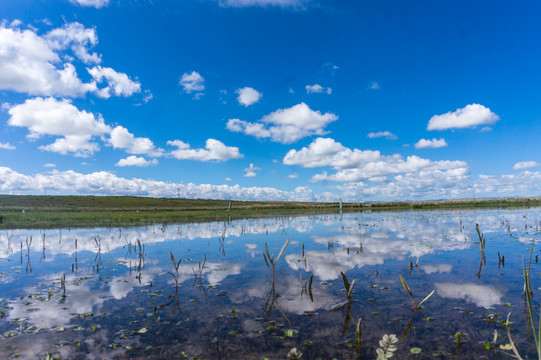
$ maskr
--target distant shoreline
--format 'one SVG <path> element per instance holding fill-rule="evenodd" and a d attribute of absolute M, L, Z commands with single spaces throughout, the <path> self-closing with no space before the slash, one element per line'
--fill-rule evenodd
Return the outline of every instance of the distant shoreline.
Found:
<path fill-rule="evenodd" d="M 326 213 L 335 213 L 339 211 L 340 203 L 268 201 L 238 201 L 195 199 L 136 197 L 132 196 L 58 196 L 36 195 L 0 195 L 0 229 L 29 228 L 110 227 L 145 225 L 160 223 L 180 223 L 206 221 L 222 221 L 230 219 Z M 541 206 L 541 197 L 522 197 L 518 198 L 486 199 L 471 199 L 430 201 L 359 203 L 342 203 L 343 212 L 368 211 L 442 209 L 488 208 L 526 207 Z"/>

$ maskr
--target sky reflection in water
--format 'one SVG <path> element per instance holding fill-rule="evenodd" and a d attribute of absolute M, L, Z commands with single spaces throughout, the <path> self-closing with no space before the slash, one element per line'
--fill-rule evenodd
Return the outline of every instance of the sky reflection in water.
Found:
<path fill-rule="evenodd" d="M 0 356 L 4 359 L 19 353 L 24 358 L 40 358 L 49 353 L 65 358 L 165 358 L 183 353 L 189 358 L 285 358 L 292 347 L 297 347 L 308 358 L 326 357 L 357 358 L 357 351 L 347 342 L 355 337 L 355 320 L 363 318 L 363 355 L 372 359 L 382 334 L 387 333 L 402 335 L 395 358 L 408 358 L 412 346 L 421 347 L 425 355 L 442 352 L 460 357 L 470 353 L 490 357 L 506 357 L 498 347 L 508 341 L 500 337 L 494 349 L 487 352 L 480 345 L 486 340 L 492 341 L 494 330 L 504 333 L 501 322 L 511 310 L 518 347 L 527 355 L 522 294 L 522 256 L 528 257 L 531 243 L 540 239 L 541 209 L 485 210 L 361 213 L 245 220 L 197 224 L 163 225 L 127 229 L 14 230 L 0 232 L 0 286 L 3 305 L 0 332 L 3 336 Z M 266 242 L 275 257 L 288 237 L 290 242 L 276 268 L 276 285 L 273 293 L 270 275 L 262 256 Z M 435 294 L 414 317 L 410 300 L 398 281 L 399 273 L 405 277 L 417 302 L 435 288 Z M 341 272 L 356 280 L 352 303 L 335 311 L 329 310 L 345 300 Z M 178 260 L 179 310 L 172 312 L 175 301 L 175 272 L 169 252 Z M 486 265 L 482 263 L 475 226 L 477 222 L 487 241 L 485 253 Z M 452 335 L 458 331 L 466 333 L 465 342 L 457 346 Z M 296 336 L 283 338 L 285 329 L 294 329 Z M 532 289 L 537 290 L 540 285 L 535 274 Z M 534 260 L 532 274 L 540 272 Z M 274 307 L 267 313 L 264 306 L 273 303 Z M 499 260 L 498 253 L 506 258 L 503 265 Z M 312 286 L 307 285 L 313 275 Z"/>

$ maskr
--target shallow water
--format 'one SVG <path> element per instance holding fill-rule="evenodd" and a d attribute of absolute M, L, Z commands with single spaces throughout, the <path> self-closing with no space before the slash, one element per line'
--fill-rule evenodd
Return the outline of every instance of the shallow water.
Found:
<path fill-rule="evenodd" d="M 286 359 L 294 347 L 306 359 L 357 359 L 360 351 L 363 358 L 374 359 L 383 334 L 395 334 L 399 339 L 394 357 L 416 359 L 454 356 L 458 358 L 508 358 L 501 346 L 509 343 L 504 325 L 507 314 L 511 311 L 512 335 L 522 356 L 534 356 L 525 315 L 522 267 L 523 256 L 528 263 L 532 243 L 541 240 L 541 208 L 512 210 L 482 210 L 355 213 L 209 223 L 169 225 L 115 229 L 104 228 L 60 230 L 15 230 L 0 232 L 0 343 L 0 358 L 45 358 L 49 353 L 61 359 L 146 358 Z M 276 258 L 287 238 L 290 242 L 276 264 L 274 289 L 263 255 L 266 243 Z M 531 269 L 534 303 L 539 303 L 539 249 L 533 249 Z M 417 304 L 434 289 L 434 294 L 415 312 L 410 298 L 399 281 L 399 275 L 404 276 Z M 351 301 L 347 303 L 341 271 L 354 283 Z M 483 262 L 476 228 L 477 222 L 486 240 Z M 361 346 L 356 342 L 355 329 L 361 317 Z M 178 275 L 169 253 L 179 262 Z M 412 348 L 422 350 L 412 355 Z"/>

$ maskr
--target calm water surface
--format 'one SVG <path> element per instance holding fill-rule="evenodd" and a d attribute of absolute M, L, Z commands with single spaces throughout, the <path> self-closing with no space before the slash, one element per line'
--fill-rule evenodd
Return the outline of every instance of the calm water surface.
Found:
<path fill-rule="evenodd" d="M 534 355 L 525 315 L 522 267 L 523 256 L 528 262 L 532 244 L 541 240 L 541 208 L 528 209 L 357 213 L 175 225 L 157 225 L 148 227 L 38 230 L 12 230 L 0 232 L 0 358 L 43 359 L 49 354 L 61 359 L 135 359 L 142 358 L 171 359 L 286 359 L 294 347 L 306 359 L 374 359 L 383 334 L 395 334 L 399 339 L 394 358 L 508 358 L 509 351 L 500 347 L 509 343 L 503 324 L 510 311 L 513 338 L 523 356 Z M 541 293 L 537 257 L 541 252 L 534 247 L 531 266 L 533 298 L 538 305 Z M 288 238 L 290 242 L 276 264 L 274 289 L 271 274 L 263 257 L 266 245 L 275 258 Z M 399 282 L 399 275 L 405 277 L 417 304 L 434 289 L 434 294 L 414 313 L 410 297 Z M 354 285 L 350 303 L 346 297 L 341 271 Z M 476 222 L 487 241 L 483 259 L 476 230 Z M 361 322 L 361 346 L 354 339 L 359 318 Z M 178 272 L 172 262 L 171 253 L 178 265 Z"/>

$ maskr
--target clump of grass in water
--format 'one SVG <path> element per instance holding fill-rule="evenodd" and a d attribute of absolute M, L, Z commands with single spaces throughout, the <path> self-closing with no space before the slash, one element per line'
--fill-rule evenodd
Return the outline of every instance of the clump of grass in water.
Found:
<path fill-rule="evenodd" d="M 270 255 L 267 243 L 265 243 L 265 252 L 267 253 L 263 253 L 263 258 L 264 256 L 265 263 L 269 270 L 271 276 L 272 282 L 272 286 L 274 289 L 275 279 L 275 268 L 276 264 L 283 253 L 289 242 L 289 238 L 288 238 L 282 247 L 276 259 L 274 259 L 274 254 Z"/>
<path fill-rule="evenodd" d="M 174 314 L 177 307 L 180 313 L 182 313 L 182 311 L 180 307 L 178 291 L 179 283 L 179 270 L 180 264 L 182 261 L 182 259 L 179 259 L 177 263 L 171 251 L 170 253 L 170 258 L 175 269 L 175 273 L 174 274 L 171 272 L 167 272 L 174 278 L 175 284 L 175 294 L 174 299 L 170 300 L 172 301 L 167 304 L 168 305 L 174 301 L 175 301 L 175 305 L 172 310 L 171 315 L 172 317 Z"/>
<path fill-rule="evenodd" d="M 267 243 L 265 243 L 265 252 L 263 255 L 265 263 L 269 270 L 271 278 L 271 291 L 268 298 L 266 303 L 264 309 L 267 313 L 267 320 L 269 317 L 274 305 L 276 305 L 281 313 L 290 324 L 290 321 L 282 310 L 277 300 L 278 295 L 276 294 L 275 287 L 275 268 L 278 261 L 282 255 L 289 242 L 289 237 L 282 247 L 276 259 L 274 258 L 274 254 L 271 255 L 269 252 Z"/>
<path fill-rule="evenodd" d="M 345 290 L 346 302 L 339 304 L 334 308 L 337 310 L 347 306 L 347 311 L 345 316 L 342 334 L 344 334 L 349 326 L 350 319 L 354 322 L 356 322 L 351 312 L 351 304 L 354 300 L 352 297 L 353 287 L 355 283 L 355 279 L 350 283 L 345 273 L 341 272 Z M 358 324 L 359 337 L 360 339 L 360 321 Z"/>
<path fill-rule="evenodd" d="M 476 231 L 478 235 L 479 239 L 479 244 L 481 253 L 481 257 L 479 270 L 477 276 L 479 280 L 480 278 L 483 265 L 486 265 L 485 251 L 485 247 L 486 239 L 484 238 L 484 234 L 480 232 L 479 226 L 476 222 Z"/>
<path fill-rule="evenodd" d="M 417 305 L 416 305 L 412 292 L 403 276 L 399 273 L 399 278 L 401 283 L 403 287 L 410 297 L 413 304 L 414 312 L 419 309 L 421 309 L 422 304 L 424 303 L 434 294 L 435 290 L 433 290 Z"/>
<path fill-rule="evenodd" d="M 401 339 L 404 340 L 407 335 L 408 334 L 414 319 L 416 312 L 422 308 L 422 304 L 424 303 L 434 294 L 435 290 L 433 290 L 417 305 L 415 302 L 412 292 L 403 276 L 399 273 L 399 278 L 401 283 L 403 287 L 410 297 L 413 305 L 413 313 L 411 318 L 405 327 L 401 336 Z M 424 315 L 420 314 L 424 317 Z"/>
<path fill-rule="evenodd" d="M 533 292 L 531 288 L 530 277 L 530 266 L 534 247 L 534 243 L 532 241 L 529 263 L 527 268 L 525 264 L 525 260 L 523 257 L 524 288 L 526 300 L 526 307 L 527 317 L 529 317 L 532 331 L 534 337 L 534 341 L 537 353 L 537 358 L 541 360 L 541 310 L 540 313 L 540 318 L 538 322 L 538 326 L 536 326 L 534 318 L 534 306 L 532 303 L 532 298 Z M 509 313 L 507 317 L 506 323 L 506 328 L 509 341 L 515 358 L 522 360 L 523 359 L 520 355 L 517 349 L 515 344 L 512 339 L 510 331 L 510 323 L 509 319 L 511 313 Z"/>

